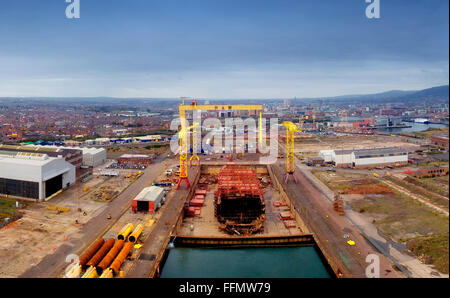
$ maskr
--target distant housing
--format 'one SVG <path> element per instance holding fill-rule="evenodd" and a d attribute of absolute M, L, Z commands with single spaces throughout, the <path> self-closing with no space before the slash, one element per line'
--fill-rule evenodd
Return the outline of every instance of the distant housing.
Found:
<path fill-rule="evenodd" d="M 168 141 L 172 138 L 171 137 L 166 135 L 147 135 L 145 136 L 131 137 L 109 138 L 98 138 L 84 141 L 85 146 L 86 145 L 97 146 L 104 146 L 120 144 L 140 143 L 159 142 L 164 142 Z"/>

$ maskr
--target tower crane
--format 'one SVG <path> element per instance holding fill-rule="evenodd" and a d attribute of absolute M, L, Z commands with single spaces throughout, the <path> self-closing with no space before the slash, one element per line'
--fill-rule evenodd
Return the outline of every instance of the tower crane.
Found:
<path fill-rule="evenodd" d="M 303 116 L 299 117 L 299 122 L 298 131 L 302 131 L 303 130 L 303 126 L 304 120 L 308 120 L 309 118 L 309 116 L 305 115 L 307 116 Z"/>
<path fill-rule="evenodd" d="M 294 133 L 299 130 L 297 130 L 297 126 L 291 122 L 290 121 L 286 121 L 281 124 L 286 127 L 286 158 L 287 156 L 286 165 L 286 170 L 285 183 L 288 183 L 289 175 L 293 177 L 295 183 L 297 183 L 297 180 L 294 174 L 295 170 L 295 165 L 294 144 Z"/>
<path fill-rule="evenodd" d="M 183 106 L 184 104 L 184 100 L 190 98 L 188 97 L 180 97 L 182 101 Z"/>
<path fill-rule="evenodd" d="M 313 130 L 316 130 L 316 121 L 315 123 L 316 117 L 315 110 L 314 108 L 312 117 L 313 119 Z"/>

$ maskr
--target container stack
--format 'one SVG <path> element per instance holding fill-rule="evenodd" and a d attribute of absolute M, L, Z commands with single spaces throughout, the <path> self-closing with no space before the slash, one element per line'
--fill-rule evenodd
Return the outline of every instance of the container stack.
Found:
<path fill-rule="evenodd" d="M 195 216 L 199 216 L 201 213 L 201 208 L 204 204 L 207 191 L 206 189 L 207 188 L 200 185 L 195 191 L 194 196 L 189 202 L 189 206 L 185 209 L 186 215 L 191 217 Z"/>

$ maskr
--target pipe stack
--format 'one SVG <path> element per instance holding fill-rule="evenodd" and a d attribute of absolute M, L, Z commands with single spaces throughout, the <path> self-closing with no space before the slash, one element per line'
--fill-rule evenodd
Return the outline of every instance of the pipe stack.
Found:
<path fill-rule="evenodd" d="M 106 241 L 102 238 L 98 238 L 83 254 L 80 258 L 79 260 L 79 264 L 83 267 L 85 267 L 87 262 L 91 259 L 94 254 L 100 249 L 105 242 Z"/>
<path fill-rule="evenodd" d="M 131 242 L 136 243 L 137 240 L 141 234 L 144 228 L 145 227 L 141 224 L 140 224 L 136 226 L 136 227 L 130 235 L 129 234 L 128 241 Z"/>
<path fill-rule="evenodd" d="M 111 249 L 97 266 L 97 271 L 100 275 L 103 271 L 103 270 L 107 269 L 109 265 L 113 262 L 114 259 L 124 246 L 124 240 L 118 240 Z"/>
<path fill-rule="evenodd" d="M 120 240 L 126 240 L 128 235 L 133 231 L 134 226 L 130 223 L 129 223 L 123 227 L 119 233 L 117 239 Z"/>
<path fill-rule="evenodd" d="M 89 266 L 95 267 L 103 258 L 113 246 L 115 242 L 115 239 L 111 238 L 107 240 L 97 252 L 89 261 L 87 264 Z"/>
<path fill-rule="evenodd" d="M 98 276 L 97 271 L 96 273 L 95 267 L 91 266 L 90 266 L 82 277 L 83 278 L 97 278 Z"/>
<path fill-rule="evenodd" d="M 122 249 L 118 255 L 114 260 L 110 267 L 114 272 L 116 274 L 118 273 L 120 268 L 126 257 L 127 257 L 134 245 L 134 243 L 132 242 L 127 242 Z"/>

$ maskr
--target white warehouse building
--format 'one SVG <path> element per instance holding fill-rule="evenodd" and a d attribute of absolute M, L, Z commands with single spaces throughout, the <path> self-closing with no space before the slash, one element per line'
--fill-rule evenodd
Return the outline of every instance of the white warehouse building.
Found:
<path fill-rule="evenodd" d="M 337 167 L 369 168 L 372 168 L 382 166 L 399 166 L 408 164 L 408 150 L 394 147 L 388 148 L 359 149 L 355 150 L 321 150 L 318 155 L 323 158 L 325 162 L 332 163 Z"/>
<path fill-rule="evenodd" d="M 59 146 L 46 145 L 40 147 L 55 148 L 77 149 L 78 149 L 82 151 L 83 156 L 82 160 L 82 164 L 85 166 L 90 166 L 95 167 L 101 165 L 105 163 L 107 159 L 107 153 L 105 149 L 104 148 L 100 148 L 78 147 L 65 147 Z"/>
<path fill-rule="evenodd" d="M 62 189 L 74 184 L 76 179 L 76 171 L 75 166 L 68 162 L 64 158 L 54 157 L 50 157 L 46 154 L 25 152 L 21 152 L 14 154 L 0 152 L 0 194 L 5 195 L 31 199 L 42 200 L 52 195 Z"/>

